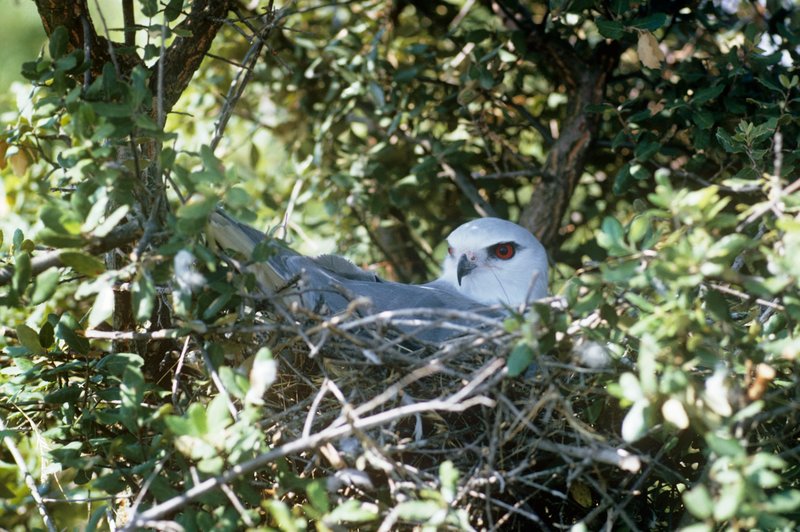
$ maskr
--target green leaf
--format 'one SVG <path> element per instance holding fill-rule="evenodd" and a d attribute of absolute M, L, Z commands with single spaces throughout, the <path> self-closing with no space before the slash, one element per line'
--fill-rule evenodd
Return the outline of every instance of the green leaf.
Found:
<path fill-rule="evenodd" d="M 233 422 L 229 409 L 229 400 L 226 395 L 220 393 L 210 402 L 207 408 L 205 418 L 211 434 L 222 434 L 227 427 Z"/>
<path fill-rule="evenodd" d="M 419 67 L 414 66 L 412 67 L 400 69 L 396 71 L 393 80 L 401 84 L 414 80 L 418 77 L 419 73 Z"/>
<path fill-rule="evenodd" d="M 222 457 L 215 455 L 203 459 L 198 462 L 197 465 L 198 470 L 208 475 L 214 475 L 219 474 L 222 470 L 225 464 L 225 462 Z"/>
<path fill-rule="evenodd" d="M 155 301 L 156 292 L 154 283 L 149 273 L 143 270 L 134 282 L 131 290 L 132 304 L 135 319 L 138 323 L 142 323 L 151 317 Z"/>
<path fill-rule="evenodd" d="M 639 161 L 643 162 L 649 160 L 651 157 L 659 152 L 661 148 L 661 143 L 657 141 L 642 141 L 635 146 L 634 153 L 634 157 Z"/>
<path fill-rule="evenodd" d="M 195 219 L 201 219 L 205 218 L 213 211 L 216 206 L 216 199 L 212 197 L 208 198 L 198 195 L 193 195 L 187 202 L 179 207 L 176 212 L 176 216 L 180 218 Z"/>
<path fill-rule="evenodd" d="M 72 234 L 78 234 L 80 230 L 80 224 L 73 218 L 72 213 L 66 212 L 63 206 L 59 206 L 55 204 L 49 203 L 40 210 L 39 216 L 45 227 L 57 233 Z"/>
<path fill-rule="evenodd" d="M 623 38 L 626 32 L 624 25 L 621 23 L 616 21 L 599 18 L 594 21 L 601 35 L 609 39 L 617 40 Z"/>
<path fill-rule="evenodd" d="M 408 501 L 398 504 L 395 508 L 399 519 L 420 523 L 428 520 L 441 510 L 441 505 L 433 501 Z"/>
<path fill-rule="evenodd" d="M 607 263 L 603 263 L 599 266 L 604 280 L 611 283 L 626 283 L 632 279 L 637 274 L 641 264 L 637 261 L 626 261 L 622 263 L 613 265 Z"/>
<path fill-rule="evenodd" d="M 654 31 L 666 25 L 669 19 L 669 17 L 664 13 L 655 13 L 642 18 L 632 20 L 628 25 L 632 27 L 641 30 Z"/>
<path fill-rule="evenodd" d="M 713 508 L 713 517 L 718 522 L 726 521 L 734 517 L 745 499 L 745 481 L 740 477 L 736 480 L 722 486 L 716 502 Z"/>
<path fill-rule="evenodd" d="M 101 524 L 102 520 L 106 517 L 107 513 L 111 511 L 109 507 L 105 504 L 100 504 L 92 513 L 84 528 L 84 532 L 95 532 L 98 528 L 102 528 Z"/>
<path fill-rule="evenodd" d="M 740 234 L 730 234 L 724 236 L 712 245 L 705 257 L 709 260 L 731 259 L 749 247 L 753 245 L 753 241 L 747 236 Z"/>
<path fill-rule="evenodd" d="M 228 303 L 233 297 L 233 292 L 225 292 L 216 297 L 204 310 L 202 316 L 203 320 L 210 320 L 216 316 Z"/>
<path fill-rule="evenodd" d="M 597 243 L 609 252 L 612 256 L 620 256 L 630 254 L 632 251 L 624 241 L 624 230 L 622 224 L 615 218 L 608 216 L 604 218 L 601 227 L 601 231 L 597 236 Z"/>
<path fill-rule="evenodd" d="M 21 247 L 22 243 L 24 240 L 24 233 L 18 227 L 14 232 L 12 238 L 12 249 L 18 251 Z"/>
<path fill-rule="evenodd" d="M 719 84 L 699 89 L 695 94 L 691 101 L 697 105 L 701 105 L 715 98 L 721 94 L 724 90 L 726 86 L 723 84 Z"/>
<path fill-rule="evenodd" d="M 300 517 L 295 518 L 289 508 L 284 502 L 277 500 L 266 500 L 261 504 L 269 513 L 275 523 L 282 532 L 298 532 L 307 530 L 305 520 Z"/>
<path fill-rule="evenodd" d="M 623 420 L 621 430 L 621 434 L 624 440 L 629 443 L 637 441 L 645 435 L 649 429 L 649 422 L 651 406 L 647 399 L 640 399 L 633 404 Z"/>
<path fill-rule="evenodd" d="M 89 348 L 89 343 L 87 339 L 80 336 L 75 332 L 75 328 L 65 322 L 70 321 L 65 315 L 56 327 L 56 337 L 64 341 L 72 349 L 79 353 L 84 355 L 88 354 Z"/>
<path fill-rule="evenodd" d="M 363 523 L 376 520 L 380 515 L 375 505 L 367 504 L 355 499 L 348 499 L 331 511 L 325 518 L 325 523 Z"/>
<path fill-rule="evenodd" d="M 620 375 L 619 384 L 624 398 L 633 403 L 642 400 L 644 397 L 638 377 L 634 374 L 630 372 L 626 372 Z"/>
<path fill-rule="evenodd" d="M 209 425 L 208 423 L 206 406 L 199 403 L 193 403 L 189 408 L 187 412 L 187 416 L 195 436 L 204 437 L 209 434 Z"/>
<path fill-rule="evenodd" d="M 460 475 L 458 470 L 450 460 L 445 460 L 439 467 L 439 476 L 441 484 L 441 488 L 440 490 L 445 501 L 451 504 L 455 499 L 458 479 Z"/>
<path fill-rule="evenodd" d="M 57 26 L 50 35 L 49 46 L 49 51 L 50 57 L 54 60 L 58 59 L 64 55 L 67 51 L 69 40 L 69 35 L 67 29 L 62 26 Z"/>
<path fill-rule="evenodd" d="M 140 368 L 132 365 L 127 365 L 123 372 L 122 382 L 120 386 L 121 415 L 121 421 L 126 428 L 134 433 L 137 431 L 142 420 L 140 414 L 142 409 L 141 404 L 144 398 L 145 381 Z"/>
<path fill-rule="evenodd" d="M 623 15 L 630 10 L 630 0 L 611 0 L 610 5 L 612 10 L 614 14 L 619 15 Z"/>
<path fill-rule="evenodd" d="M 743 151 L 741 147 L 737 145 L 729 133 L 720 127 L 721 128 L 717 128 L 716 134 L 716 138 L 721 147 L 728 153 L 735 153 Z"/>
<path fill-rule="evenodd" d="M 650 228 L 650 219 L 646 216 L 637 216 L 631 221 L 628 232 L 628 239 L 631 244 L 636 244 L 645 237 Z"/>
<path fill-rule="evenodd" d="M 306 487 L 306 491 L 309 501 L 314 509 L 323 514 L 328 513 L 330 506 L 324 480 L 321 479 L 310 482 Z"/>
<path fill-rule="evenodd" d="M 619 195 L 624 194 L 630 187 L 634 180 L 631 174 L 631 163 L 625 163 L 618 171 L 615 176 L 612 189 L 614 194 Z"/>
<path fill-rule="evenodd" d="M 32 271 L 31 258 L 29 253 L 25 251 L 20 251 L 15 256 L 14 272 L 12 278 L 12 287 L 18 295 L 22 295 L 30 282 Z"/>
<path fill-rule="evenodd" d="M 763 509 L 765 512 L 774 513 L 783 513 L 794 512 L 800 509 L 800 490 L 794 489 L 788 489 L 774 494 L 769 497 Z"/>
<path fill-rule="evenodd" d="M 33 305 L 37 305 L 50 299 L 53 295 L 58 286 L 60 278 L 60 271 L 56 268 L 50 268 L 41 273 L 36 277 L 34 287 L 33 293 L 31 297 L 31 302 Z"/>
<path fill-rule="evenodd" d="M 708 490 L 704 485 L 700 484 L 689 490 L 684 492 L 682 497 L 687 510 L 695 517 L 699 519 L 708 519 L 712 514 L 714 505 Z"/>
<path fill-rule="evenodd" d="M 219 375 L 222 382 L 228 392 L 235 397 L 240 399 L 244 399 L 249 388 L 249 381 L 247 377 L 231 370 L 230 366 L 221 366 L 219 369 Z"/>
<path fill-rule="evenodd" d="M 526 370 L 533 360 L 534 356 L 534 352 L 527 342 L 519 342 L 512 350 L 508 357 L 507 363 L 508 373 L 509 377 L 515 377 L 521 374 Z"/>
<path fill-rule="evenodd" d="M 714 115 L 710 112 L 705 110 L 696 110 L 692 115 L 692 119 L 697 126 L 704 130 L 710 128 L 714 125 L 715 121 Z"/>
<path fill-rule="evenodd" d="M 50 348 L 53 344 L 55 340 L 55 336 L 54 327 L 50 321 L 46 321 L 43 325 L 39 332 L 38 337 L 40 343 L 42 347 L 46 348 Z"/>
<path fill-rule="evenodd" d="M 100 238 L 102 238 L 109 234 L 119 223 L 126 216 L 130 209 L 129 205 L 122 205 L 104 219 L 105 220 L 92 231 L 93 236 Z"/>
<path fill-rule="evenodd" d="M 40 342 L 38 333 L 26 325 L 20 324 L 16 329 L 17 337 L 21 345 L 22 345 L 32 353 L 36 355 L 40 355 L 46 353 Z"/>
<path fill-rule="evenodd" d="M 728 437 L 722 437 L 712 433 L 708 433 L 705 438 L 710 449 L 719 456 L 739 457 L 745 455 L 746 451 L 738 440 Z"/>
<path fill-rule="evenodd" d="M 93 481 L 92 486 L 111 495 L 115 495 L 126 490 L 127 485 L 122 478 L 122 473 L 118 472 L 112 472 Z"/>
<path fill-rule="evenodd" d="M 705 296 L 706 308 L 714 318 L 720 321 L 726 321 L 730 319 L 730 311 L 726 300 L 718 291 L 710 289 Z"/>
<path fill-rule="evenodd" d="M 40 230 L 36 238 L 43 244 L 51 247 L 60 248 L 70 248 L 79 247 L 85 244 L 85 239 L 80 235 L 72 235 L 60 233 L 47 228 Z"/>
<path fill-rule="evenodd" d="M 96 276 L 105 271 L 105 265 L 100 259 L 81 251 L 62 251 L 59 256 L 64 264 L 79 273 L 85 275 L 92 277 Z"/>
<path fill-rule="evenodd" d="M 154 17 L 158 12 L 159 7 L 157 0 L 139 0 L 140 7 L 143 15 L 147 17 Z"/>
<path fill-rule="evenodd" d="M 113 288 L 110 283 L 103 283 L 97 294 L 96 298 L 88 318 L 88 326 L 93 329 L 113 315 L 114 305 L 115 298 Z"/>
<path fill-rule="evenodd" d="M 72 385 L 66 386 L 44 396 L 44 402 L 51 404 L 60 404 L 75 403 L 80 398 L 82 391 L 80 386 L 72 384 Z"/>
<path fill-rule="evenodd" d="M 180 16 L 183 4 L 183 0 L 169 0 L 165 7 L 164 14 L 168 22 L 174 21 L 176 19 Z"/>

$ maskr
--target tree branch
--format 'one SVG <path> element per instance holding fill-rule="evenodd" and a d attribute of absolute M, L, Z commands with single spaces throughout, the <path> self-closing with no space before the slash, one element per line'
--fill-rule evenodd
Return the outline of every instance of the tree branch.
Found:
<path fill-rule="evenodd" d="M 96 76 L 100 74 L 105 63 L 112 62 L 110 47 L 120 47 L 120 43 L 111 42 L 104 37 L 98 35 L 91 21 L 90 13 L 87 5 L 86 0 L 78 0 L 66 2 L 59 0 L 34 0 L 45 31 L 48 36 L 59 26 L 63 26 L 68 32 L 69 36 L 68 50 L 87 48 L 91 50 L 92 60 L 92 73 Z M 129 72 L 136 66 L 145 64 L 139 56 L 132 52 L 117 55 L 121 70 L 125 73 Z M 91 23 L 85 25 L 81 22 L 82 16 Z M 85 27 L 89 29 L 89 36 L 85 35 Z"/>
<path fill-rule="evenodd" d="M 133 241 L 141 234 L 141 229 L 137 222 L 130 222 L 118 227 L 105 237 L 94 242 L 88 245 L 85 249 L 87 253 L 95 255 L 108 251 Z M 31 259 L 31 265 L 32 275 L 36 275 L 52 267 L 59 267 L 64 265 L 61 259 L 61 253 L 65 251 L 72 251 L 69 249 L 58 249 L 39 254 Z M 13 276 L 14 268 L 9 266 L 0 270 L 0 287 L 9 284 Z"/>
<path fill-rule="evenodd" d="M 157 70 L 163 61 L 164 81 L 164 106 L 165 112 L 169 112 L 183 93 L 206 54 L 233 3 L 231 0 L 196 0 L 192 2 L 188 16 L 174 29 L 178 36 L 166 51 L 165 55 L 152 67 L 153 72 Z M 156 93 L 157 76 L 151 76 L 151 90 Z M 185 32 L 189 32 L 190 36 L 180 36 Z"/>

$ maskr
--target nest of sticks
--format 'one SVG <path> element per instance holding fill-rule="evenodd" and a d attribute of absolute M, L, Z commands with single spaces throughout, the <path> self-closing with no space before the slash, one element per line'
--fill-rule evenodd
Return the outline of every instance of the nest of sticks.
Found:
<path fill-rule="evenodd" d="M 626 449 L 618 433 L 623 412 L 617 408 L 609 409 L 606 383 L 617 378 L 612 370 L 583 368 L 570 362 L 569 347 L 538 354 L 526 373 L 511 379 L 506 366 L 508 355 L 519 343 L 523 333 L 506 331 L 500 323 L 460 335 L 442 344 L 424 344 L 396 326 L 444 326 L 471 318 L 443 309 L 422 312 L 434 321 L 423 325 L 405 311 L 362 316 L 357 300 L 346 314 L 331 317 L 270 301 L 267 311 L 255 312 L 251 326 L 238 328 L 226 336 L 240 345 L 268 345 L 278 363 L 278 376 L 264 397 L 267 414 L 262 428 L 275 448 L 298 450 L 282 453 L 299 476 L 330 479 L 327 486 L 341 498 L 356 498 L 382 508 L 384 531 L 407 524 L 392 509 L 405 501 L 419 500 L 423 492 L 441 489 L 440 464 L 449 460 L 461 475 L 449 506 L 460 511 L 474 529 L 561 529 L 582 521 L 592 526 L 619 521 L 636 530 L 647 518 L 646 502 L 637 490 L 644 459 Z"/>

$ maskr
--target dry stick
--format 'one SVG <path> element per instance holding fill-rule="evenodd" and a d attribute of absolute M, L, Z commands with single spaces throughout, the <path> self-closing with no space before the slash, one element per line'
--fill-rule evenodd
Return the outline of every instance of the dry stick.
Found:
<path fill-rule="evenodd" d="M 303 428 L 301 437 L 309 437 L 317 408 L 328 391 L 328 384 L 329 380 L 326 376 L 319 390 L 311 404 Z"/>
<path fill-rule="evenodd" d="M 483 499 L 492 504 L 503 508 L 511 512 L 522 516 L 542 526 L 546 526 L 541 518 L 537 515 L 493 498 L 487 496 L 486 494 L 473 490 L 469 494 L 476 498 Z"/>
<path fill-rule="evenodd" d="M 240 477 L 256 471 L 282 457 L 317 447 L 322 444 L 351 434 L 356 430 L 365 430 L 401 418 L 433 410 L 442 411 L 460 412 L 478 405 L 492 407 L 495 403 L 488 398 L 479 396 L 460 403 L 454 403 L 449 400 L 433 400 L 422 403 L 403 406 L 368 417 L 355 420 L 349 425 L 329 428 L 309 437 L 301 438 L 259 455 L 255 458 L 234 466 L 220 475 L 208 479 L 199 483 L 182 494 L 157 505 L 138 515 L 133 515 L 121 532 L 125 532 L 133 530 L 177 510 L 207 493 Z"/>
<path fill-rule="evenodd" d="M 729 287 L 715 283 L 708 283 L 714 289 L 737 297 L 747 301 L 753 301 L 760 305 L 774 309 L 782 312 L 786 310 L 784 306 L 773 301 L 768 301 L 751 295 Z"/>
<path fill-rule="evenodd" d="M 178 404 L 178 389 L 180 382 L 180 378 L 182 370 L 188 350 L 190 339 L 189 335 L 184 339 L 184 344 L 180 354 L 174 374 L 172 378 L 171 392 L 172 403 L 176 411 L 179 411 Z"/>
<path fill-rule="evenodd" d="M 800 180 L 795 181 L 783 189 L 780 189 L 780 175 L 777 173 L 781 171 L 782 159 L 782 152 L 780 151 L 782 146 L 782 135 L 776 131 L 775 138 L 776 157 L 775 160 L 775 172 L 771 181 L 772 187 L 769 201 L 763 204 L 747 217 L 736 229 L 739 233 L 750 224 L 777 206 L 780 202 L 782 198 L 795 192 L 800 190 Z"/>
<path fill-rule="evenodd" d="M 241 502 L 237 496 L 227 484 L 222 484 L 220 488 L 230 501 L 239 514 L 245 524 L 249 527 L 253 527 L 254 523 Z"/>
<path fill-rule="evenodd" d="M 56 529 L 48 513 L 43 500 L 34 479 L 28 470 L 24 458 L 9 435 L 3 436 L 3 442 L 12 455 L 17 466 L 24 476 L 26 485 L 27 485 L 36 504 L 43 521 L 50 532 L 56 532 Z M 2 417 L 0 417 L 0 431 L 5 432 L 7 428 Z"/>
<path fill-rule="evenodd" d="M 242 63 L 244 67 L 237 75 L 226 96 L 222 111 L 216 125 L 215 132 L 210 144 L 211 151 L 214 152 L 222 139 L 224 131 L 236 104 L 243 94 L 246 87 L 252 79 L 255 67 L 266 43 L 266 39 L 271 31 L 286 14 L 281 12 L 277 17 L 271 1 L 266 16 L 267 22 L 261 27 L 261 33 L 253 35 L 255 41 L 248 50 Z"/>
<path fill-rule="evenodd" d="M 445 174 L 452 180 L 470 201 L 477 212 L 483 217 L 497 217 L 497 213 L 487 201 L 483 199 L 475 186 L 470 182 L 470 178 L 452 167 L 442 160 L 441 165 Z"/>
<path fill-rule="evenodd" d="M 545 451 L 581 459 L 589 459 L 615 466 L 621 469 L 635 473 L 641 469 L 641 463 L 650 461 L 648 457 L 635 455 L 624 449 L 593 444 L 579 447 L 564 444 L 560 444 L 541 438 L 536 441 L 536 447 Z M 533 432 L 539 432 L 529 420 L 523 418 L 514 404 L 505 396 L 501 396 L 500 401 L 519 416 L 519 421 L 527 425 Z"/>
<path fill-rule="evenodd" d="M 202 345 L 200 338 L 194 339 L 198 345 L 208 372 L 211 377 L 212 381 L 219 392 L 224 398 L 228 407 L 228 409 L 232 417 L 235 421 L 239 421 L 239 413 L 230 396 L 209 355 L 207 350 Z"/>
<path fill-rule="evenodd" d="M 106 331 L 94 329 L 84 331 L 83 336 L 88 339 L 108 340 L 117 341 L 132 341 L 153 340 L 176 339 L 182 336 L 189 336 L 190 331 L 179 329 L 166 329 L 150 331 Z"/>
<path fill-rule="evenodd" d="M 130 513 L 135 515 L 142 501 L 148 492 L 151 485 L 162 471 L 164 465 L 171 456 L 171 452 L 170 452 L 156 464 L 156 466 L 145 481 L 131 506 Z"/>

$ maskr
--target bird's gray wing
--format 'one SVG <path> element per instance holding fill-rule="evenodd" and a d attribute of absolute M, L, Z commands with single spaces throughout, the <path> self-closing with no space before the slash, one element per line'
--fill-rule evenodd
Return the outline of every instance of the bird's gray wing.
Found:
<path fill-rule="evenodd" d="M 399 327 L 426 341 L 441 341 L 459 334 L 466 327 L 477 327 L 483 320 L 471 321 L 455 320 L 455 328 L 442 324 L 430 312 L 426 313 L 420 309 L 447 310 L 478 313 L 495 318 L 500 314 L 486 310 L 484 306 L 461 295 L 448 282 L 436 281 L 423 285 L 413 285 L 384 281 L 374 274 L 361 269 L 343 257 L 328 255 L 314 258 L 303 256 L 274 240 L 269 240 L 271 254 L 266 262 L 250 263 L 246 269 L 253 273 L 264 289 L 288 302 L 296 302 L 316 312 L 337 313 L 344 311 L 354 298 L 366 298 L 371 302 L 359 311 L 363 315 L 410 309 L 419 309 L 418 323 Z M 209 237 L 221 247 L 233 250 L 247 259 L 251 258 L 254 247 L 267 238 L 263 233 L 222 213 L 212 213 L 209 223 Z"/>

